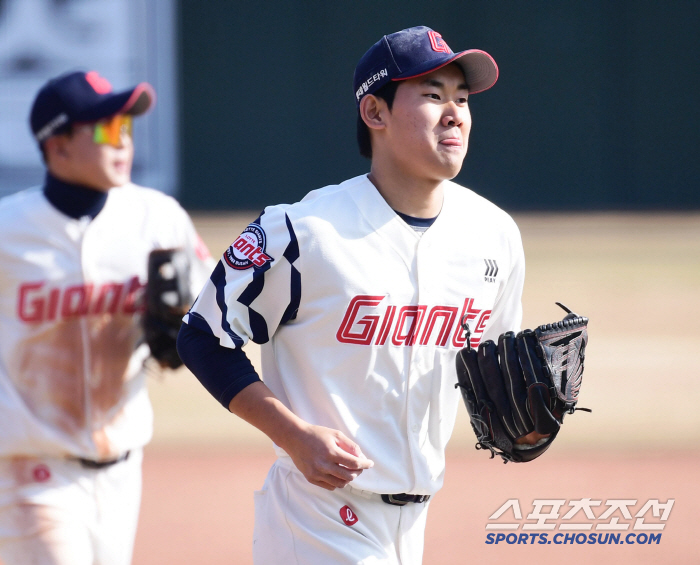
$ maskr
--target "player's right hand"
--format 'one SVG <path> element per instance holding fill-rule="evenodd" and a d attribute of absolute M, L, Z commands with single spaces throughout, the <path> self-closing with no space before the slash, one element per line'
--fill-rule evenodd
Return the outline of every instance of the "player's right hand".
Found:
<path fill-rule="evenodd" d="M 337 488 L 342 488 L 361 474 L 363 470 L 371 468 L 375 463 L 366 458 L 357 444 L 348 438 L 340 431 L 325 427 L 306 424 L 285 447 L 285 451 L 289 454 L 296 466 L 310 483 L 331 491 Z"/>
<path fill-rule="evenodd" d="M 285 405 L 281 403 L 263 382 L 254 382 L 238 393 L 229 403 L 229 410 L 262 431 L 289 455 L 296 466 L 310 483 L 328 490 L 342 488 L 361 474 L 363 470 L 371 468 L 375 463 L 365 457 L 358 445 L 338 430 L 310 424 L 292 413 Z"/>

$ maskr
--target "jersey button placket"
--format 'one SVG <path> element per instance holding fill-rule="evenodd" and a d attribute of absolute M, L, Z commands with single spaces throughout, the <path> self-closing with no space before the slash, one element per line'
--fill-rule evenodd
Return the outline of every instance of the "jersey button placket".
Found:
<path fill-rule="evenodd" d="M 419 344 L 421 325 L 416 327 L 410 354 L 410 362 L 409 381 L 407 385 L 407 425 L 409 433 L 409 444 L 414 461 L 420 457 L 420 435 L 422 416 L 419 404 L 420 400 L 416 388 L 424 370 L 423 352 Z M 416 294 L 415 305 L 422 305 L 428 304 L 429 294 L 425 283 L 430 279 L 429 270 L 429 255 L 430 245 L 421 239 L 417 244 L 415 281 L 416 285 Z"/>

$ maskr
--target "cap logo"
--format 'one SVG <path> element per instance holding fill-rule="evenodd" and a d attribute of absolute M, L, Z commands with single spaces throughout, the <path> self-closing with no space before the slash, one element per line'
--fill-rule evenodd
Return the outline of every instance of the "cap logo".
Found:
<path fill-rule="evenodd" d="M 112 87 L 108 80 L 102 77 L 95 71 L 91 71 L 86 73 L 85 77 L 87 81 L 98 94 L 106 94 L 112 92 Z"/>
<path fill-rule="evenodd" d="M 445 41 L 442 39 L 442 35 L 432 30 L 431 29 L 428 33 L 432 49 L 436 52 L 440 52 L 448 54 L 452 53 L 452 51 Z"/>

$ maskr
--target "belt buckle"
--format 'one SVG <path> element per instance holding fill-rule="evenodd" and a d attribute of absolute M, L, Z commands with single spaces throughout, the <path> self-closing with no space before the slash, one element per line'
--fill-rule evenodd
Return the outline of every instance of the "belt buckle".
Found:
<path fill-rule="evenodd" d="M 399 494 L 395 495 L 389 494 L 382 494 L 381 497 L 384 502 L 391 505 L 402 506 L 408 504 L 409 500 L 403 500 L 400 498 L 396 498 L 398 497 L 407 496 L 404 494 Z"/>

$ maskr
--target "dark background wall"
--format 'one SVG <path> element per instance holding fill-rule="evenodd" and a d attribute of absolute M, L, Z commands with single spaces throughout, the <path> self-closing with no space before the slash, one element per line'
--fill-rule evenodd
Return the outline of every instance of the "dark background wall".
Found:
<path fill-rule="evenodd" d="M 296 201 L 310 190 L 369 171 L 369 163 L 357 154 L 352 76 L 357 60 L 382 35 L 415 25 L 426 25 L 440 32 L 454 51 L 477 47 L 488 51 L 498 62 L 501 77 L 493 89 L 470 98 L 473 121 L 469 150 L 459 181 L 509 210 L 650 209 L 700 209 L 700 1 L 596 0 L 557 2 L 540 0 L 378 1 L 331 2 L 327 0 L 247 2 L 179 0 L 181 86 L 181 200 L 189 209 L 259 209 L 268 204 Z"/>

